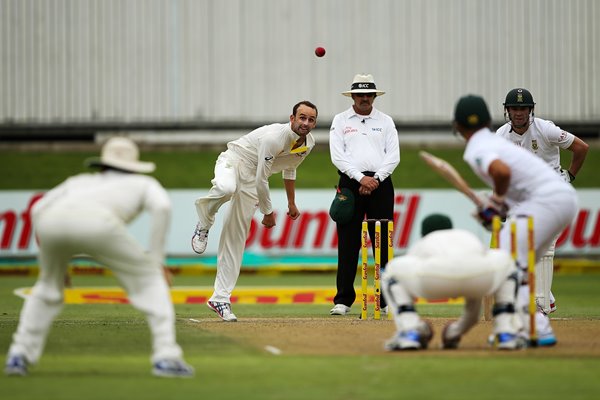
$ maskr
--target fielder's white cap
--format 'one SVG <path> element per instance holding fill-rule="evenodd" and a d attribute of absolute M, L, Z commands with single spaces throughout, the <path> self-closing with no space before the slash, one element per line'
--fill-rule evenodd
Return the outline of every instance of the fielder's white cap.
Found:
<path fill-rule="evenodd" d="M 377 89 L 374 80 L 373 76 L 370 74 L 357 74 L 354 78 L 353 82 L 351 86 L 351 90 L 342 92 L 343 95 L 350 97 L 352 96 L 352 93 L 374 93 L 378 96 L 385 94 L 385 92 Z"/>
<path fill-rule="evenodd" d="M 138 147 L 131 139 L 124 137 L 112 137 L 103 145 L 100 158 L 92 158 L 85 161 L 86 166 L 103 166 L 110 167 L 125 171 L 139 173 L 149 173 L 155 171 L 155 164 L 151 162 L 147 162 L 139 161 L 139 152 Z"/>

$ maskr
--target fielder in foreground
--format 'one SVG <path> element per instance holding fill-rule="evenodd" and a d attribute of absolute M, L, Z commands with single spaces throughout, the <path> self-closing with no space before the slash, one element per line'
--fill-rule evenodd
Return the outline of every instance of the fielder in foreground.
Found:
<path fill-rule="evenodd" d="M 140 174 L 152 172 L 156 166 L 152 163 L 139 161 L 139 152 L 135 143 L 125 137 L 113 137 L 104 144 L 100 158 L 88 160 L 88 165 L 101 168 L 99 173 L 84 173 L 72 177 L 48 192 L 34 207 L 32 212 L 34 226 L 39 245 L 40 275 L 22 309 L 18 326 L 8 353 L 5 369 L 6 375 L 27 375 L 29 365 L 37 363 L 41 356 L 52 322 L 62 309 L 64 297 L 64 279 L 70 259 L 75 255 L 86 254 L 111 269 L 123 286 L 132 305 L 146 315 L 152 336 L 152 351 L 153 375 L 165 377 L 192 377 L 195 370 L 183 361 L 182 350 L 176 341 L 174 311 L 167 283 L 163 275 L 164 247 L 170 218 L 171 204 L 167 193 L 156 179 Z M 125 228 L 142 210 L 151 213 L 150 251 L 146 253 Z"/>
<path fill-rule="evenodd" d="M 453 229 L 450 219 L 446 215 L 432 214 L 422 221 L 422 232 L 423 238 L 413 245 L 404 256 L 395 258 L 389 263 L 382 277 L 382 286 L 394 316 L 397 332 L 385 345 L 387 350 L 409 350 L 426 349 L 433 333 L 429 324 L 419 318 L 412 300 L 417 297 L 432 299 L 464 296 L 465 300 L 464 312 L 458 320 L 447 325 L 442 334 L 442 347 L 448 349 L 457 348 L 461 339 L 479 320 L 482 298 L 491 294 L 495 295 L 494 316 L 494 333 L 498 340 L 498 349 L 512 350 L 521 347 L 522 341 L 517 338 L 517 327 L 514 323 L 515 297 L 518 276 L 515 264 L 507 251 L 486 248 L 476 236 L 465 230 Z"/>
<path fill-rule="evenodd" d="M 257 207 L 263 215 L 262 224 L 267 229 L 274 227 L 276 223 L 269 191 L 269 179 L 271 175 L 282 172 L 288 203 L 288 216 L 296 220 L 300 214 L 295 202 L 295 188 L 296 170 L 312 150 L 315 144 L 314 138 L 310 132 L 316 125 L 318 112 L 315 105 L 307 101 L 302 101 L 295 105 L 289 118 L 289 123 L 277 123 L 261 127 L 227 144 L 227 151 L 220 154 L 216 162 L 211 189 L 205 197 L 198 198 L 195 203 L 199 219 L 192 238 L 192 249 L 199 254 L 204 253 L 207 245 L 209 230 L 214 223 L 216 214 L 221 206 L 231 200 L 229 213 L 225 219 L 219 243 L 217 259 L 217 273 L 214 286 L 214 292 L 206 305 L 223 320 L 229 322 L 238 321 L 231 309 L 231 294 L 239 276 L 245 244 L 253 216 Z"/>
<path fill-rule="evenodd" d="M 553 122 L 536 117 L 534 113 L 535 104 L 532 94 L 525 88 L 515 88 L 508 92 L 503 104 L 505 118 L 509 121 L 497 130 L 496 134 L 507 139 L 537 155 L 551 166 L 566 182 L 570 183 L 574 181 L 585 160 L 589 146 L 581 139 L 557 126 Z M 536 276 L 535 288 L 536 292 L 536 301 L 542 312 L 547 314 L 556 311 L 555 300 L 551 289 L 553 274 L 553 265 L 556 237 L 549 249 L 535 266 Z M 568 168 L 562 169 L 560 155 L 562 149 L 572 153 L 572 157 Z"/>
<path fill-rule="evenodd" d="M 533 217 L 533 228 L 535 259 L 538 263 L 554 242 L 555 238 L 573 221 L 578 209 L 577 195 L 575 189 L 561 178 L 550 165 L 530 152 L 492 133 L 489 128 L 491 119 L 486 103 L 481 97 L 470 95 L 460 98 L 455 108 L 454 127 L 467 142 L 463 157 L 480 179 L 493 189 L 493 194 L 485 200 L 487 204 L 477 210 L 476 215 L 484 227 L 491 229 L 493 217 L 497 215 L 503 218 L 517 219 L 517 266 L 526 278 L 528 269 L 527 218 L 516 218 L 521 215 Z M 553 345 L 556 341 L 548 316 L 538 311 L 535 316 L 538 345 L 542 346 Z M 529 315 L 522 308 L 528 309 L 529 299 L 527 280 L 523 278 L 517 301 L 519 315 Z M 511 224 L 504 224 L 499 235 L 499 248 L 509 252 L 511 248 Z M 525 318 L 522 334 L 528 337 L 529 327 L 529 319 Z"/>

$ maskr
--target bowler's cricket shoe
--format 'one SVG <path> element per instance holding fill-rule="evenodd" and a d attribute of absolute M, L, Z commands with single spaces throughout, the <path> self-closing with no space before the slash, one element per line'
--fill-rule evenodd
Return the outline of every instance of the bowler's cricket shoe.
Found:
<path fill-rule="evenodd" d="M 9 355 L 6 362 L 4 371 L 7 376 L 26 376 L 28 373 L 28 363 L 26 359 L 23 355 L 17 354 Z"/>
<path fill-rule="evenodd" d="M 205 251 L 207 246 L 208 236 L 209 230 L 207 229 L 201 228 L 200 223 L 198 223 L 195 228 L 191 243 L 193 251 L 199 254 L 203 254 Z"/>
<path fill-rule="evenodd" d="M 154 363 L 152 371 L 153 375 L 160 377 L 179 378 L 188 378 L 193 377 L 195 372 L 193 367 L 189 365 L 180 359 L 163 359 Z"/>
<path fill-rule="evenodd" d="M 216 302 L 208 301 L 207 306 L 212 310 L 223 320 L 227 322 L 236 322 L 237 318 L 231 310 L 231 306 L 229 303 L 221 302 Z"/>

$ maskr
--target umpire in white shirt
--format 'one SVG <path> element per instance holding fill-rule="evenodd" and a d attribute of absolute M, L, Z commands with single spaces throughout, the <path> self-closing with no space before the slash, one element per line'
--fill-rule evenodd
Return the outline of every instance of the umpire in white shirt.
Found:
<path fill-rule="evenodd" d="M 377 89 L 372 74 L 359 74 L 354 77 L 351 89 L 341 94 L 352 98 L 354 103 L 350 108 L 334 117 L 330 131 L 330 150 L 332 162 L 338 170 L 340 176 L 339 187 L 350 189 L 354 195 L 355 201 L 354 213 L 350 221 L 336 221 L 338 238 L 338 264 L 336 282 L 337 292 L 334 298 L 334 306 L 329 313 L 333 315 L 347 315 L 356 298 L 354 287 L 361 241 L 361 225 L 364 218 L 393 220 L 394 202 L 394 189 L 391 176 L 400 160 L 398 133 L 391 117 L 374 108 L 373 104 L 376 97 L 386 93 Z M 381 252 L 381 265 L 385 266 L 387 262 L 387 252 Z M 387 248 L 387 235 L 382 234 L 381 248 Z M 374 226 L 371 222 L 369 229 L 370 238 L 374 238 Z M 381 308 L 385 310 L 385 300 L 381 297 Z M 385 233 L 386 224 L 381 223 Z"/>
<path fill-rule="evenodd" d="M 45 194 L 32 208 L 33 221 L 39 246 L 40 275 L 22 309 L 19 324 L 10 347 L 5 368 L 6 375 L 27 375 L 29 364 L 35 364 L 41 356 L 52 322 L 62 309 L 64 298 L 64 280 L 70 258 L 79 254 L 86 254 L 111 269 L 125 290 L 132 305 L 145 314 L 152 334 L 152 358 L 154 375 L 165 377 L 188 377 L 194 375 L 194 369 L 183 361 L 181 348 L 175 341 L 175 315 L 167 282 L 163 274 L 164 250 L 171 212 L 171 203 L 168 194 L 156 179 L 141 174 L 152 172 L 155 168 L 154 163 L 138 161 L 139 151 L 134 142 L 124 137 L 113 137 L 104 144 L 100 158 L 88 160 L 88 165 L 101 168 L 99 173 L 84 173 L 71 177 Z M 151 215 L 150 245 L 147 253 L 128 231 L 126 225 L 137 217 L 144 210 Z"/>

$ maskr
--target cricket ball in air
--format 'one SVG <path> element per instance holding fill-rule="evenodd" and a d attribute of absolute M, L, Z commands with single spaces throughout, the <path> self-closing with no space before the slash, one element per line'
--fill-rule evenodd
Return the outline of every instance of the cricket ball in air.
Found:
<path fill-rule="evenodd" d="M 315 55 L 318 57 L 322 57 L 324 56 L 326 52 L 325 48 L 321 47 L 317 47 L 315 50 Z"/>

